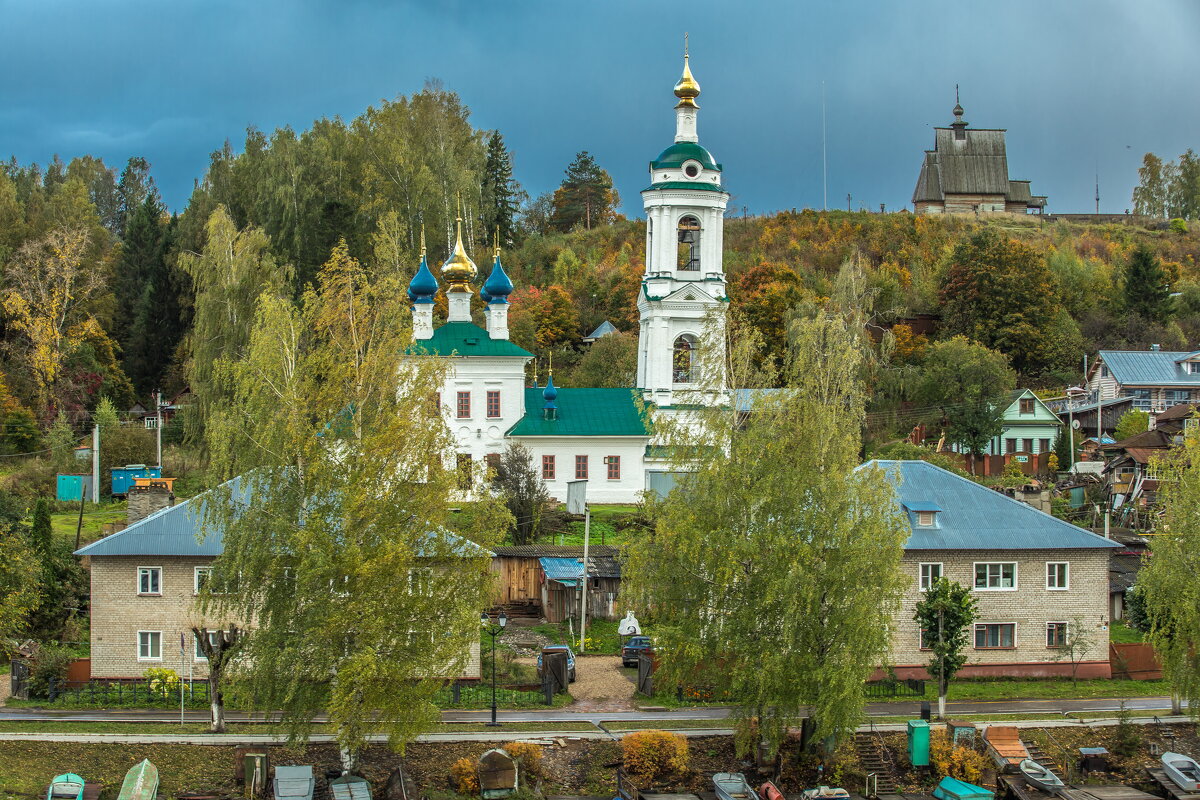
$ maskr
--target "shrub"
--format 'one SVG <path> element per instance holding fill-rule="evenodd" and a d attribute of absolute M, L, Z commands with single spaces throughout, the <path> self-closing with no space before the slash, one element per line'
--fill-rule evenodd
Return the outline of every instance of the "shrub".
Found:
<path fill-rule="evenodd" d="M 467 756 L 454 761 L 450 768 L 450 774 L 455 790 L 458 794 L 471 796 L 478 795 L 480 791 L 480 787 L 475 760 Z"/>
<path fill-rule="evenodd" d="M 1113 733 L 1112 752 L 1119 756 L 1128 758 L 1136 755 L 1142 744 L 1142 734 L 1137 727 L 1130 722 L 1130 714 L 1123 700 L 1120 705 L 1120 709 L 1116 715 L 1117 719 L 1117 725 Z"/>
<path fill-rule="evenodd" d="M 683 773 L 688 769 L 689 757 L 687 741 L 683 735 L 660 730 L 646 730 L 627 735 L 621 741 L 624 771 L 639 784 L 648 784 Z"/>
<path fill-rule="evenodd" d="M 978 783 L 986 764 L 984 756 L 978 752 L 962 746 L 953 746 L 945 732 L 937 731 L 932 733 L 930 740 L 930 762 L 936 773 L 971 783 Z"/>
<path fill-rule="evenodd" d="M 70 664 L 76 659 L 75 654 L 70 648 L 56 644 L 44 644 L 38 648 L 32 659 L 28 683 L 29 695 L 36 698 L 48 698 L 50 694 L 50 681 L 60 682 L 65 681 Z"/>
<path fill-rule="evenodd" d="M 147 680 L 149 690 L 153 693 L 162 697 L 171 697 L 177 695 L 179 691 L 181 680 L 180 675 L 170 668 L 148 668 L 142 676 Z"/>
<path fill-rule="evenodd" d="M 1175 218 L 1170 220 L 1169 227 L 1170 231 L 1174 233 L 1188 233 L 1188 226 L 1186 221 L 1181 218 Z"/>
<path fill-rule="evenodd" d="M 519 763 L 520 773 L 534 777 L 543 777 L 542 766 L 543 751 L 542 746 L 532 742 L 514 741 L 503 745 L 502 749 Z"/>

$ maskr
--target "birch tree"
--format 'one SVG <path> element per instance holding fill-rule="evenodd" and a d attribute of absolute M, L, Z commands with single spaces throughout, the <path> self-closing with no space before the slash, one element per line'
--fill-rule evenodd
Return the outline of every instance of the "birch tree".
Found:
<path fill-rule="evenodd" d="M 243 358 L 221 367 L 234 393 L 227 410 L 215 410 L 207 433 L 216 479 L 225 480 L 205 508 L 205 532 L 222 531 L 224 549 L 201 601 L 206 618 L 245 621 L 248 631 L 229 673 L 243 680 L 256 707 L 279 709 L 292 739 L 306 738 L 313 714 L 326 713 L 344 751 L 356 753 L 373 733 L 384 733 L 397 749 L 438 721 L 435 696 L 447 678 L 462 674 L 471 644 L 478 644 L 479 611 L 490 602 L 489 548 L 510 521 L 497 502 L 483 498 L 464 522 L 448 510 L 456 475 L 443 456 L 454 449 L 451 435 L 429 398 L 442 382 L 444 366 L 436 360 L 403 357 L 412 333 L 400 282 L 386 277 L 373 284 L 342 242 L 319 273 L 318 286 L 296 303 L 264 292 Z"/>
<path fill-rule="evenodd" d="M 849 733 L 861 719 L 866 678 L 884 660 L 903 583 L 899 565 L 908 527 L 898 513 L 891 485 L 879 470 L 857 468 L 865 400 L 861 327 L 840 316 L 822 314 L 793 324 L 783 390 L 757 392 L 696 411 L 680 424 L 659 423 L 681 474 L 678 485 L 655 509 L 655 531 L 632 548 L 629 569 L 630 603 L 653 621 L 661 655 L 660 681 L 708 687 L 734 705 L 742 747 L 759 735 L 778 749 L 788 728 L 811 716 L 816 739 Z M 735 385 L 771 385 L 771 376 L 751 376 L 757 342 L 735 342 L 728 363 L 719 363 L 703 344 L 700 371 L 719 383 L 726 372 Z M 719 323 L 705 340 L 721 332 Z"/>

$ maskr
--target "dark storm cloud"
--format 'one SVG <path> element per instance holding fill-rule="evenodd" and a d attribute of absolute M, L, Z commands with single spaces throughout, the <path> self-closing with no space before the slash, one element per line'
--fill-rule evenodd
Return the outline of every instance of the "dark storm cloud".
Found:
<path fill-rule="evenodd" d="M 819 3 L 633 2 L 259 2 L 0 2 L 6 37 L 0 53 L 0 151 L 27 162 L 92 153 L 119 167 L 131 154 L 147 157 L 170 205 L 180 208 L 213 152 L 228 138 L 238 147 L 248 126 L 305 128 L 318 116 L 354 117 L 373 102 L 418 90 L 431 77 L 463 95 L 476 126 L 501 129 L 516 157 L 517 176 L 533 194 L 553 188 L 576 150 L 589 149 L 614 176 L 628 212 L 639 213 L 646 163 L 672 139 L 671 87 L 679 72 L 682 31 L 691 31 L 694 72 L 702 85 L 700 138 L 724 164 L 735 204 L 757 212 L 822 204 L 821 83 L 826 84 L 829 205 L 876 208 L 906 205 L 933 126 L 949 123 L 955 82 L 961 85 L 967 120 L 978 127 L 1007 127 L 1011 176 L 1030 179 L 1058 211 L 1090 211 L 1098 168 L 1103 211 L 1124 210 L 1144 151 L 1171 158 L 1199 143 L 1200 109 L 1192 89 L 1199 64 L 1200 6 L 1192 2 Z"/>

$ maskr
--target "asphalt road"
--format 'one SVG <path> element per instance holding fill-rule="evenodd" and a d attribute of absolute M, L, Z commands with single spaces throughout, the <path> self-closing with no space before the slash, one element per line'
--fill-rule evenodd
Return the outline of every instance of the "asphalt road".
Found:
<path fill-rule="evenodd" d="M 729 718 L 730 708 L 715 706 L 661 711 L 573 711 L 569 708 L 498 711 L 498 719 L 503 722 L 617 722 L 667 720 L 708 720 Z M 1122 698 L 1081 700 L 1030 700 L 960 701 L 947 703 L 947 715 L 984 714 L 1022 714 L 1037 713 L 1067 715 L 1071 712 L 1106 712 L 1119 710 Z M 180 713 L 163 710 L 55 710 L 0 708 L 0 721 L 33 721 L 37 720 L 178 722 Z M 878 703 L 867 705 L 868 716 L 917 716 L 920 712 L 920 702 Z M 1169 696 L 1124 698 L 1125 708 L 1132 711 L 1169 710 L 1171 705 Z M 480 723 L 490 720 L 490 711 L 442 711 L 442 722 Z M 228 721 L 264 721 L 266 715 L 228 712 Z M 185 711 L 185 720 L 205 723 L 209 717 L 208 711 Z"/>

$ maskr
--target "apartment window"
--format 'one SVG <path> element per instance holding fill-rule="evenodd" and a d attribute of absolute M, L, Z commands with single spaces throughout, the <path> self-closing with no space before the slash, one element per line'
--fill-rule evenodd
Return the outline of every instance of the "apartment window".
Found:
<path fill-rule="evenodd" d="M 934 511 L 918 511 L 916 514 L 916 523 L 918 527 L 933 527 L 934 523 Z"/>
<path fill-rule="evenodd" d="M 1016 588 L 1016 562 L 1003 562 L 1001 563 L 976 563 L 974 587 L 977 590 L 1011 590 Z"/>
<path fill-rule="evenodd" d="M 499 418 L 501 415 L 500 390 L 488 390 L 486 396 L 486 412 L 487 418 Z"/>
<path fill-rule="evenodd" d="M 1099 369 L 1099 373 L 1101 378 L 1105 378 L 1109 377 L 1109 370 L 1105 364 L 1101 364 Z"/>
<path fill-rule="evenodd" d="M 196 567 L 194 570 L 194 593 L 198 594 L 207 586 L 211 579 L 213 569 L 210 567 Z"/>
<path fill-rule="evenodd" d="M 930 631 L 922 628 L 919 633 L 919 650 L 932 650 L 933 638 Z"/>
<path fill-rule="evenodd" d="M 143 595 L 161 595 L 161 579 L 162 567 L 138 567 L 138 594 Z"/>
<path fill-rule="evenodd" d="M 1051 440 L 1047 438 L 1039 439 L 1039 453 L 1047 453 L 1051 451 Z"/>
<path fill-rule="evenodd" d="M 1023 439 L 1023 448 L 1022 452 L 1027 453 L 1033 453 L 1033 439 Z"/>
<path fill-rule="evenodd" d="M 1152 411 L 1151 391 L 1147 389 L 1135 389 L 1127 391 L 1126 396 L 1133 398 L 1133 407 L 1139 410 L 1148 411 Z"/>
<path fill-rule="evenodd" d="M 575 455 L 575 480 L 588 480 L 588 455 Z"/>
<path fill-rule="evenodd" d="M 194 660 L 207 661 L 207 658 L 201 648 L 199 637 L 193 634 L 194 654 Z M 211 631 L 206 631 L 208 641 L 211 646 L 215 646 L 219 635 L 220 631 Z"/>
<path fill-rule="evenodd" d="M 1200 362 L 1194 361 L 1189 361 L 1191 362 L 1186 362 L 1188 374 L 1200 374 Z"/>
<path fill-rule="evenodd" d="M 160 631 L 138 631 L 138 660 L 143 661 L 162 661 L 162 656 L 161 646 L 162 642 L 162 636 Z"/>
<path fill-rule="evenodd" d="M 1034 398 L 1021 398 L 1019 401 L 1019 414 L 1034 414 Z"/>
<path fill-rule="evenodd" d="M 1048 622 L 1046 625 L 1046 646 L 1050 648 L 1056 648 L 1065 646 L 1067 641 L 1068 622 Z"/>
<path fill-rule="evenodd" d="M 554 455 L 542 455 L 542 474 L 543 480 L 554 480 L 556 476 L 556 464 Z"/>
<path fill-rule="evenodd" d="M 1015 623 L 985 623 L 975 625 L 975 649 L 1010 649 L 1014 647 Z"/>
<path fill-rule="evenodd" d="M 1069 562 L 1047 562 L 1046 567 L 1047 572 L 1046 583 L 1046 588 L 1050 590 L 1065 590 L 1069 588 Z"/>
<path fill-rule="evenodd" d="M 1005 454 L 1009 454 L 1017 452 L 1018 448 L 1018 440 L 1014 438 L 1009 438 L 1005 440 L 1006 444 L 1005 450 Z"/>
<path fill-rule="evenodd" d="M 1179 404 L 1189 402 L 1191 398 L 1191 394 L 1190 390 L 1168 390 L 1164 392 L 1165 403 L 1167 407 Z M 1194 367 L 1200 367 L 1200 363 L 1196 362 L 1188 362 Z"/>
<path fill-rule="evenodd" d="M 501 464 L 501 454 L 497 453 L 489 453 L 485 455 L 485 463 L 490 474 L 494 476 L 499 472 Z"/>
<path fill-rule="evenodd" d="M 457 391 L 456 415 L 458 419 L 471 417 L 471 395 L 470 391 Z"/>
<path fill-rule="evenodd" d="M 620 471 L 620 456 L 614 456 L 605 457 L 605 461 L 607 469 L 607 480 L 619 480 L 621 476 Z"/>
<path fill-rule="evenodd" d="M 942 563 L 938 562 L 919 563 L 919 588 L 922 592 L 928 590 L 934 582 L 942 577 Z"/>

